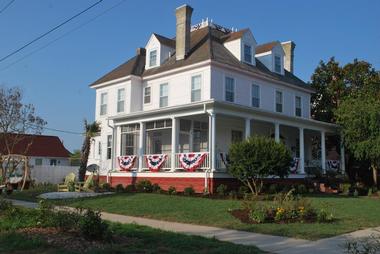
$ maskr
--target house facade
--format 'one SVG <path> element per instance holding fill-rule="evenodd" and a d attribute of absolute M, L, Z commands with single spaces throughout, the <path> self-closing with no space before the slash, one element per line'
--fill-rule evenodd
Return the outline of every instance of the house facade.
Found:
<path fill-rule="evenodd" d="M 294 75 L 294 55 L 295 43 L 291 41 L 283 42 L 276 41 L 258 45 L 250 29 L 234 30 L 223 27 L 207 20 L 195 25 L 191 25 L 192 8 L 186 4 L 176 9 L 176 37 L 172 39 L 153 33 L 148 40 L 145 48 L 138 48 L 135 56 L 90 85 L 96 91 L 95 118 L 102 126 L 101 134 L 93 139 L 89 160 L 89 164 L 96 164 L 100 166 L 102 177 L 113 185 L 121 183 L 127 185 L 139 179 L 148 179 L 164 188 L 174 186 L 179 190 L 192 185 L 198 193 L 206 189 L 212 191 L 220 183 L 228 184 L 235 181 L 226 171 L 226 158 L 230 144 L 243 140 L 252 135 L 263 135 L 272 137 L 278 142 L 283 142 L 291 151 L 295 161 L 289 178 L 303 178 L 308 167 L 319 167 L 323 170 L 331 168 L 344 170 L 344 160 L 340 161 L 339 154 L 326 151 L 326 139 L 331 135 L 337 135 L 337 126 L 311 119 L 310 114 L 310 98 L 314 91 L 311 87 Z M 345 153 L 342 146 L 339 152 Z"/>

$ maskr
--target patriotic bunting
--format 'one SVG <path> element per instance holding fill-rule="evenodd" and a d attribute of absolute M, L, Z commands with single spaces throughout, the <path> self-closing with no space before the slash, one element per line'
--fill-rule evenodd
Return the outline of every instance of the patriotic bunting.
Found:
<path fill-rule="evenodd" d="M 167 158 L 167 155 L 165 154 L 156 154 L 152 155 L 147 155 L 145 156 L 147 165 L 148 165 L 150 171 L 154 172 L 158 172 L 163 165 Z"/>
<path fill-rule="evenodd" d="M 298 168 L 299 164 L 299 158 L 294 157 L 291 163 L 290 170 L 291 173 L 297 173 Z"/>
<path fill-rule="evenodd" d="M 120 170 L 123 171 L 130 171 L 135 163 L 136 157 L 135 155 L 129 155 L 125 156 L 119 156 L 117 157 L 119 165 Z"/>
<path fill-rule="evenodd" d="M 179 159 L 181 166 L 186 170 L 190 172 L 193 172 L 202 164 L 205 159 L 207 155 L 206 153 L 182 153 L 181 155 L 180 153 Z"/>
<path fill-rule="evenodd" d="M 328 168 L 329 170 L 338 171 L 339 169 L 340 164 L 339 160 L 328 160 L 327 162 Z"/>

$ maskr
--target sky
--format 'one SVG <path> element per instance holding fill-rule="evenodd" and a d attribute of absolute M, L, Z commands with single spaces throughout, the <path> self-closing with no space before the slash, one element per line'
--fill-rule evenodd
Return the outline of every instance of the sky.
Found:
<path fill-rule="evenodd" d="M 225 1 L 217 0 L 160 1 L 104 0 L 100 4 L 47 36 L 4 61 L 0 61 L 0 86 L 22 88 L 24 95 L 23 102 L 34 104 L 38 115 L 48 122 L 46 127 L 71 132 L 82 133 L 84 119 L 94 120 L 95 91 L 88 87 L 92 82 L 135 55 L 136 48 L 145 46 L 152 32 L 169 37 L 175 37 L 175 8 L 185 3 L 193 7 L 192 25 L 208 17 L 218 24 L 229 28 L 233 27 L 239 29 L 250 28 L 256 40 L 259 44 L 275 40 L 284 41 L 292 40 L 296 43 L 295 54 L 295 74 L 305 81 L 309 81 L 310 77 L 320 61 L 326 61 L 333 56 L 342 64 L 350 62 L 355 58 L 372 63 L 375 69 L 380 70 L 380 1 L 348 1 L 295 1 L 278 1 L 274 0 L 258 1 L 243 0 Z M 7 9 L 0 13 L 0 58 L 19 48 L 99 0 L 15 0 Z M 82 135 L 46 130 L 43 134 L 59 136 L 69 150 L 80 149 L 82 142 Z M 0 10 L 12 1 L 13 0 L 0 0 Z"/>

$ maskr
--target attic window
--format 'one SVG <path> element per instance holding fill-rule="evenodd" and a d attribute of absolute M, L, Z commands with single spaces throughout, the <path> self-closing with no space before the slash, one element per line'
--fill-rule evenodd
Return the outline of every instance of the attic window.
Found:
<path fill-rule="evenodd" d="M 276 54 L 275 59 L 275 72 L 280 73 L 281 73 L 281 60 L 280 56 L 277 56 Z"/>
<path fill-rule="evenodd" d="M 156 66 L 157 62 L 157 50 L 152 50 L 151 52 L 150 50 L 149 59 L 149 66 L 151 67 Z"/>
<path fill-rule="evenodd" d="M 248 63 L 252 63 L 252 50 L 251 46 L 245 44 L 244 47 L 244 61 Z"/>

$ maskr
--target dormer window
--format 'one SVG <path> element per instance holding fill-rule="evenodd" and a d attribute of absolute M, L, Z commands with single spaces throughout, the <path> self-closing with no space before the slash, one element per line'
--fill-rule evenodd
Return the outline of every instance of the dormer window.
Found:
<path fill-rule="evenodd" d="M 157 50 L 152 50 L 151 52 L 150 50 L 149 57 L 149 67 L 153 67 L 157 65 Z"/>
<path fill-rule="evenodd" d="M 280 73 L 281 73 L 281 57 L 277 55 L 276 54 L 274 59 L 275 63 L 275 72 Z"/>
<path fill-rule="evenodd" d="M 250 45 L 244 44 L 244 61 L 248 63 L 252 63 L 252 47 Z"/>

